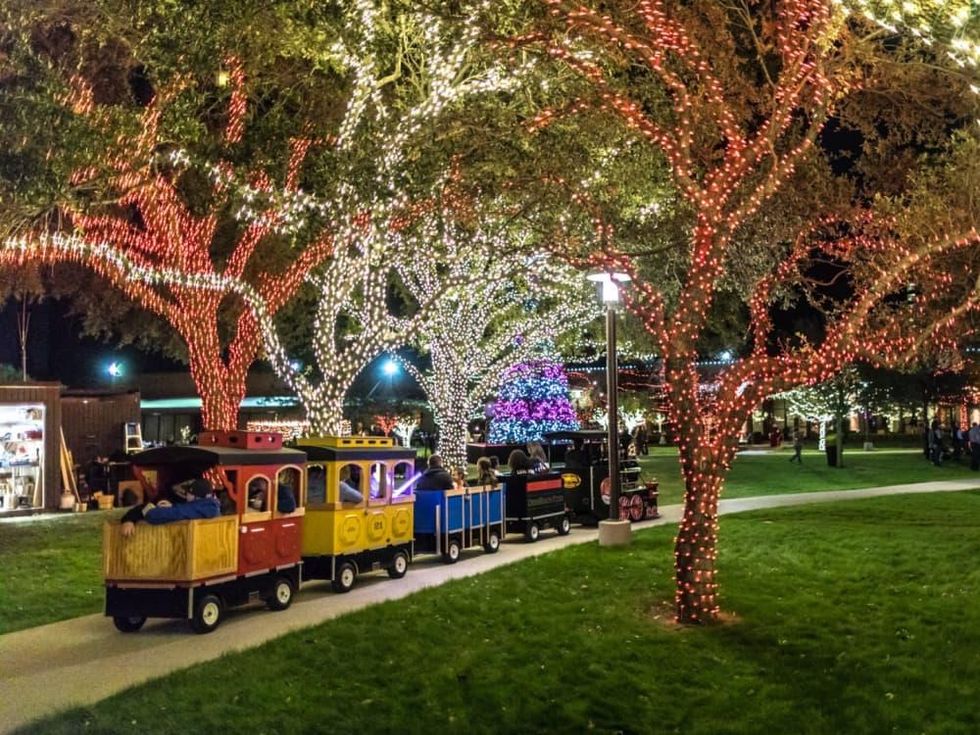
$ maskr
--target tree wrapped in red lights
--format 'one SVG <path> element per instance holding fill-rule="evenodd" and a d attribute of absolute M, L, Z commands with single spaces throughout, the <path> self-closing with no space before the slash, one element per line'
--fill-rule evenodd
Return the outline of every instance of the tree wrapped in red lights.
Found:
<path fill-rule="evenodd" d="M 656 264 L 618 248 L 613 228 L 598 221 L 604 247 L 590 257 L 593 267 L 630 273 L 635 281 L 628 305 L 653 337 L 663 361 L 670 420 L 676 428 L 685 487 L 684 514 L 675 543 L 676 615 L 682 623 L 705 623 L 718 617 L 716 565 L 719 495 L 736 450 L 739 431 L 752 409 L 769 394 L 823 381 L 854 360 L 900 365 L 927 350 L 951 355 L 963 330 L 957 326 L 978 307 L 976 207 L 969 197 L 958 198 L 945 182 L 976 179 L 974 134 L 958 142 L 948 169 L 905 186 L 901 207 L 890 208 L 884 199 L 868 210 L 864 196 L 850 213 L 812 196 L 810 221 L 794 236 L 752 241 L 745 232 L 765 218 L 759 209 L 806 193 L 807 182 L 796 175 L 811 155 L 830 115 L 874 82 L 872 64 L 860 64 L 875 37 L 831 0 L 776 0 L 764 3 L 666 2 L 662 0 L 603 4 L 609 15 L 575 2 L 544 0 L 554 26 L 518 42 L 539 44 L 588 83 L 589 92 L 566 108 L 578 114 L 589 109 L 620 118 L 643 146 L 657 149 L 665 161 L 687 223 L 687 252 L 666 251 Z M 748 341 L 735 361 L 719 375 L 717 392 L 699 394 L 695 361 L 710 326 L 714 305 L 738 278 L 747 286 L 737 293 L 748 315 Z M 781 334 L 773 315 L 786 303 L 804 304 L 822 316 L 818 334 Z M 562 109 L 543 111 L 534 122 L 538 129 L 562 118 Z M 677 268 L 665 276 L 664 259 Z"/>
<path fill-rule="evenodd" d="M 223 141 L 228 154 L 208 165 L 207 206 L 189 202 L 182 175 L 193 167 L 187 153 L 168 144 L 161 130 L 161 118 L 195 83 L 189 78 L 180 79 L 150 102 L 138 116 L 136 134 L 119 137 L 106 153 L 105 166 L 76 170 L 71 184 L 81 192 L 93 184 L 114 195 L 110 204 L 86 204 L 84 195 L 63 206 L 70 233 L 30 232 L 4 242 L 0 262 L 77 262 L 95 271 L 141 307 L 165 320 L 186 344 L 191 375 L 202 401 L 202 421 L 206 429 L 237 429 L 239 405 L 245 394 L 247 372 L 262 348 L 262 337 L 255 311 L 235 294 L 229 283 L 246 284 L 271 317 L 295 295 L 307 274 L 332 253 L 332 240 L 328 232 L 317 233 L 305 246 L 285 245 L 282 236 L 290 226 L 288 207 L 273 201 L 249 204 L 238 201 L 233 183 L 241 179 L 252 192 L 272 192 L 272 181 L 264 171 L 237 173 L 232 150 L 242 139 L 246 117 L 247 93 L 243 66 L 234 58 L 228 64 L 231 85 Z M 93 102 L 91 86 L 79 76 L 71 80 L 72 93 L 65 101 L 77 116 L 86 117 L 99 127 L 103 113 Z M 284 192 L 297 193 L 300 167 L 313 141 L 306 137 L 293 139 L 287 154 Z M 218 228 L 228 226 L 228 209 L 237 207 L 236 235 L 222 248 Z M 221 335 L 225 319 L 232 323 L 230 335 Z"/>

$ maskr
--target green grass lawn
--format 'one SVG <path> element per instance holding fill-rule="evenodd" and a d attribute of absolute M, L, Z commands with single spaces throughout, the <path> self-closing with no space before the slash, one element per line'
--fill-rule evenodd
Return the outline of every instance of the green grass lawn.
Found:
<path fill-rule="evenodd" d="M 103 597 L 101 562 L 101 524 L 112 515 L 102 512 L 90 512 L 62 517 L 36 518 L 0 523 L 0 557 L 3 567 L 3 581 L 0 585 L 0 634 L 99 611 L 102 607 Z"/>
<path fill-rule="evenodd" d="M 761 512 L 723 518 L 719 565 L 727 624 L 683 630 L 669 624 L 671 528 L 647 529 L 626 550 L 581 545 L 358 612 L 122 693 L 91 708 L 73 710 L 31 728 L 38 733 L 197 732 L 334 733 L 614 733 L 976 733 L 980 728 L 977 687 L 980 682 L 980 492 L 879 499 Z"/>
<path fill-rule="evenodd" d="M 825 454 L 816 450 L 803 451 L 803 465 L 788 462 L 794 453 L 790 447 L 764 452 L 737 455 L 724 488 L 723 497 L 732 498 L 776 494 L 859 488 L 971 477 L 976 477 L 980 487 L 980 474 L 971 472 L 966 459 L 960 464 L 949 462 L 937 468 L 925 460 L 920 449 L 878 449 L 866 452 L 859 447 L 846 446 L 844 453 L 844 467 L 838 469 L 827 465 Z M 640 458 L 645 477 L 656 477 L 660 483 L 660 504 L 665 505 L 683 502 L 683 487 L 675 448 L 653 447 L 649 457 Z"/>

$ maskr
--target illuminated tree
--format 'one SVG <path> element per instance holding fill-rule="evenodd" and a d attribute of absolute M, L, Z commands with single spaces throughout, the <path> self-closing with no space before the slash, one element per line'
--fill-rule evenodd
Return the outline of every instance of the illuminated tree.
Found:
<path fill-rule="evenodd" d="M 524 362 L 569 332 L 574 332 L 597 315 L 597 303 L 583 275 L 549 254 L 535 251 L 531 224 L 501 201 L 471 207 L 470 200 L 449 189 L 443 196 L 442 205 L 423 216 L 415 227 L 398 234 L 402 253 L 426 253 L 421 257 L 399 259 L 398 268 L 403 284 L 417 302 L 430 304 L 416 341 L 429 356 L 432 369 L 420 370 L 408 360 L 400 361 L 416 379 L 430 401 L 439 430 L 438 451 L 452 467 L 466 464 L 467 423 L 481 413 L 484 401 L 495 392 L 506 370 L 516 363 Z"/>
<path fill-rule="evenodd" d="M 403 414 L 396 417 L 396 422 L 392 431 L 405 447 L 410 447 L 413 434 L 419 426 L 419 418 L 418 414 Z"/>
<path fill-rule="evenodd" d="M 633 258 L 616 246 L 615 231 L 600 222 L 605 246 L 591 258 L 595 266 L 632 273 L 635 284 L 628 307 L 644 321 L 664 362 L 666 397 L 677 438 L 685 486 L 684 513 L 675 544 L 676 614 L 682 623 L 708 622 L 718 615 L 715 569 L 719 495 L 736 450 L 739 430 L 752 409 L 770 394 L 826 380 L 851 361 L 900 364 L 925 349 L 952 355 L 959 321 L 977 309 L 975 203 L 951 190 L 950 181 L 976 181 L 975 140 L 958 140 L 948 167 L 907 187 L 899 207 L 881 201 L 846 212 L 814 198 L 809 223 L 792 238 L 739 242 L 765 203 L 807 192 L 807 182 L 797 178 L 833 110 L 878 81 L 863 52 L 890 53 L 856 20 L 843 20 L 840 5 L 829 0 L 785 0 L 769 3 L 664 2 L 610 3 L 611 15 L 561 0 L 543 0 L 558 30 L 521 38 L 519 43 L 540 44 L 588 83 L 592 92 L 569 108 L 576 113 L 592 109 L 617 116 L 635 133 L 639 145 L 660 151 L 689 218 L 688 243 L 675 288 L 656 274 L 656 264 Z M 748 316 L 748 341 L 737 359 L 718 376 L 718 391 L 700 394 L 695 363 L 719 293 L 736 273 L 751 284 L 741 297 Z M 773 316 L 785 303 L 802 302 L 822 315 L 822 328 L 817 336 L 781 334 Z M 545 110 L 535 122 L 540 127 L 560 118 L 561 110 Z"/>
<path fill-rule="evenodd" d="M 411 340 L 425 307 L 420 303 L 414 313 L 393 314 L 387 306 L 393 256 L 390 238 L 427 204 L 413 199 L 412 186 L 425 173 L 419 161 L 438 118 L 468 97 L 515 87 L 521 74 L 504 76 L 495 65 L 481 65 L 474 57 L 478 36 L 476 8 L 458 28 L 425 12 L 403 12 L 372 0 L 342 2 L 334 19 L 315 31 L 286 16 L 303 60 L 311 59 L 328 70 L 309 77 L 327 76 L 320 98 L 333 101 L 325 121 L 307 121 L 304 134 L 290 141 L 288 160 L 275 165 L 284 180 L 277 187 L 265 169 L 241 171 L 236 165 L 249 120 L 244 68 L 231 58 L 216 76 L 231 92 L 218 157 L 203 159 L 172 143 L 161 131 L 161 119 L 172 111 L 178 117 L 194 105 L 184 94 L 193 84 L 188 74 L 180 77 L 146 107 L 133 127 L 142 131 L 118 138 L 107 151 L 110 186 L 100 181 L 106 167 L 85 167 L 71 175 L 74 187 L 113 191 L 114 199 L 109 207 L 65 206 L 74 237 L 42 231 L 6 239 L 3 250 L 6 260 L 54 261 L 72 259 L 88 264 L 140 305 L 170 322 L 187 344 L 191 370 L 204 404 L 203 419 L 208 428 L 234 427 L 246 373 L 264 340 L 269 359 L 304 404 L 315 433 L 340 433 L 344 395 L 362 368 L 376 355 Z M 305 281 L 320 294 L 312 323 L 314 368 L 300 371 L 275 329 L 274 317 Z M 74 77 L 69 104 L 78 116 L 108 116 L 93 101 L 93 91 L 83 77 Z M 206 178 L 206 194 L 186 195 L 190 171 Z M 237 226 L 234 246 L 223 252 L 217 236 L 227 233 L 228 218 Z M 300 177 L 312 168 L 317 175 L 317 196 L 300 188 Z M 222 340 L 221 318 L 234 311 L 230 338 Z M 204 103 L 204 128 L 213 122 L 214 111 Z M 250 146 L 242 157 L 263 146 L 247 140 Z M 264 101 L 285 91 L 276 87 Z M 206 96 L 215 92 L 201 81 Z"/>
<path fill-rule="evenodd" d="M 337 157 L 336 189 L 298 203 L 299 208 L 329 215 L 332 220 L 345 223 L 332 258 L 308 278 L 319 295 L 313 319 L 312 348 L 316 370 L 297 370 L 272 329 L 267 334 L 267 351 L 277 372 L 294 389 L 306 409 L 315 433 L 338 433 L 346 394 L 362 369 L 379 355 L 417 339 L 430 311 L 447 295 L 441 291 L 410 289 L 412 300 L 393 309 L 391 295 L 406 262 L 451 269 L 455 265 L 426 239 L 405 234 L 439 207 L 441 176 L 449 157 L 434 149 L 430 138 L 444 116 L 472 98 L 517 88 L 525 71 L 505 75 L 497 62 L 481 63 L 475 55 L 480 35 L 478 6 L 457 27 L 425 12 L 406 12 L 395 26 L 395 58 L 382 61 L 375 50 L 380 41 L 388 40 L 375 2 L 356 2 L 357 13 L 347 16 L 347 37 L 355 39 L 342 56 L 355 83 L 336 145 L 348 158 Z M 426 174 L 427 164 L 435 174 Z"/>
<path fill-rule="evenodd" d="M 387 414 L 379 414 L 374 416 L 375 422 L 385 436 L 390 436 L 399 424 L 400 417 Z"/>
<path fill-rule="evenodd" d="M 860 388 L 858 375 L 856 369 L 848 368 L 824 382 L 809 386 L 799 387 L 773 397 L 786 400 L 789 412 L 802 417 L 806 420 L 817 422 L 819 426 L 818 448 L 822 451 L 826 449 L 826 439 L 827 423 L 833 420 L 836 439 L 835 453 L 837 458 L 836 467 L 843 468 L 843 453 L 844 419 L 852 408 L 858 404 L 857 392 Z"/>
<path fill-rule="evenodd" d="M 195 83 L 185 76 L 154 97 L 138 116 L 138 133 L 119 137 L 106 153 L 106 166 L 75 170 L 71 184 L 83 193 L 93 183 L 115 195 L 108 204 L 86 202 L 84 195 L 62 205 L 72 235 L 68 238 L 37 230 L 4 241 L 0 262 L 49 263 L 75 261 L 95 271 L 119 291 L 172 326 L 186 345 L 192 379 L 202 400 L 202 423 L 209 429 L 237 429 L 238 407 L 244 396 L 247 372 L 262 348 L 262 336 L 253 310 L 231 299 L 232 291 L 218 288 L 202 289 L 190 280 L 236 279 L 250 285 L 271 317 L 297 292 L 308 272 L 332 253 L 331 233 L 321 231 L 305 243 L 286 248 L 288 255 L 282 258 L 282 235 L 288 231 L 290 212 L 275 204 L 247 209 L 230 184 L 240 178 L 248 181 L 252 191 L 272 192 L 272 180 L 263 170 L 236 172 L 232 154 L 209 163 L 204 173 L 209 174 L 205 207 L 187 199 L 184 174 L 195 169 L 187 152 L 169 145 L 161 130 L 161 119 L 171 107 L 179 106 Z M 228 112 L 221 136 L 229 153 L 242 141 L 247 112 L 247 93 L 244 69 L 237 59 L 230 59 Z M 78 75 L 70 80 L 71 92 L 64 100 L 76 116 L 91 118 L 95 127 L 103 123 L 104 114 L 94 103 L 92 86 Z M 283 191 L 296 193 L 301 164 L 313 140 L 296 137 L 288 149 Z M 220 247 L 219 227 L 228 224 L 227 209 L 238 205 L 237 231 L 227 252 Z M 233 327 L 230 337 L 222 338 L 221 322 L 230 310 Z M 163 270 L 175 275 L 163 282 L 157 277 Z"/>

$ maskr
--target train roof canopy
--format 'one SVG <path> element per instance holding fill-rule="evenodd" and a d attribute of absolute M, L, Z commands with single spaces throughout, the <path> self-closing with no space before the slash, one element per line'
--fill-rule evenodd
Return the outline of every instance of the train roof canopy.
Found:
<path fill-rule="evenodd" d="M 132 463 L 142 466 L 179 464 L 184 462 L 193 463 L 204 463 L 210 465 L 265 465 L 302 463 L 306 461 L 305 452 L 293 449 L 253 450 L 216 446 L 194 446 L 161 447 L 147 450 L 132 455 Z"/>
<path fill-rule="evenodd" d="M 306 453 L 310 461 L 401 460 L 414 461 L 416 454 L 414 449 L 394 446 L 393 440 L 385 437 L 321 437 L 319 438 L 305 438 L 297 441 L 297 448 Z"/>

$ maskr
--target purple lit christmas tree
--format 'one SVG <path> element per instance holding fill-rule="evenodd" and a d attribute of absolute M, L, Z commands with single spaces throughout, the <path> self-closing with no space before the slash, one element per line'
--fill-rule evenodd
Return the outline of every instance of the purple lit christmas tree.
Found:
<path fill-rule="evenodd" d="M 579 423 L 569 398 L 568 380 L 561 363 L 546 359 L 537 359 L 511 366 L 503 375 L 498 400 L 490 406 L 489 413 L 491 419 L 488 440 L 491 444 L 523 443 L 540 440 L 544 432 L 579 429 Z"/>

